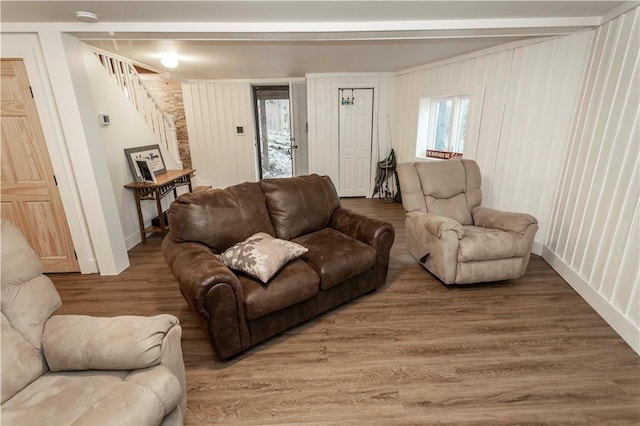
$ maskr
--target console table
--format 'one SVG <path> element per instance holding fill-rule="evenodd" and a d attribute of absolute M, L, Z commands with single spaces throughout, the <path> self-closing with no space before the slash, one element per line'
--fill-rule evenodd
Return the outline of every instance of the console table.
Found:
<path fill-rule="evenodd" d="M 137 210 L 140 228 L 142 243 L 146 244 L 147 240 L 146 233 L 159 231 L 164 235 L 167 230 L 167 225 L 164 218 L 164 213 L 161 206 L 161 201 L 168 193 L 173 192 L 174 198 L 178 197 L 176 189 L 181 186 L 188 186 L 190 192 L 192 192 L 192 187 L 191 178 L 195 171 L 194 169 L 183 169 L 181 170 L 169 170 L 164 173 L 156 175 L 156 182 L 134 182 L 124 185 L 124 187 L 133 191 L 135 199 Z M 159 227 L 151 226 L 145 229 L 141 206 L 142 200 L 150 200 L 155 201 L 158 213 Z"/>

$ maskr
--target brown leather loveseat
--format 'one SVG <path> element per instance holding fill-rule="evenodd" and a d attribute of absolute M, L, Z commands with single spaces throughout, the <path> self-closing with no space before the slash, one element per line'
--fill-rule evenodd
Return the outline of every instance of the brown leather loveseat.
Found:
<path fill-rule="evenodd" d="M 224 189 L 184 194 L 172 204 L 168 214 L 171 232 L 163 240 L 163 252 L 186 300 L 201 320 L 218 355 L 222 358 L 229 358 L 266 339 L 345 302 L 384 286 L 387 274 L 390 249 L 394 239 L 394 229 L 390 224 L 352 212 L 342 207 L 333 183 L 327 176 L 311 175 L 244 183 Z M 300 244 L 307 252 L 285 264 L 274 276 L 265 282 L 226 266 L 219 254 L 227 255 L 236 244 L 261 232 L 275 238 Z"/>

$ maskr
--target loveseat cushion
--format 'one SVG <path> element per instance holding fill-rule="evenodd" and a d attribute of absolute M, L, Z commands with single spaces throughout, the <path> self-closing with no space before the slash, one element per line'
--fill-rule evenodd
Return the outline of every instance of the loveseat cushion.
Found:
<path fill-rule="evenodd" d="M 169 225 L 174 242 L 195 242 L 206 244 L 216 253 L 220 253 L 236 243 L 245 239 L 258 232 L 265 232 L 270 235 L 276 235 L 266 207 L 265 198 L 258 183 L 252 182 L 247 182 L 241 184 L 222 189 L 183 194 L 172 204 L 168 214 Z"/>
<path fill-rule="evenodd" d="M 314 174 L 306 176 L 301 176 L 288 179 L 266 179 L 261 181 L 260 185 L 265 196 L 268 209 L 277 237 L 286 240 L 290 240 L 298 236 L 320 230 L 328 225 L 333 213 L 340 204 L 336 189 L 329 177 Z"/>
<path fill-rule="evenodd" d="M 246 318 L 252 320 L 303 301 L 312 297 L 318 293 L 320 279 L 315 271 L 302 260 L 298 259 L 287 264 L 265 285 L 256 279 L 244 274 L 238 274 L 238 278 L 243 288 Z"/>
<path fill-rule="evenodd" d="M 458 261 L 462 263 L 475 261 L 503 259 L 517 257 L 523 257 L 527 255 L 529 248 L 527 239 L 523 236 L 517 233 L 504 231 L 497 229 L 477 227 L 475 226 L 464 226 L 464 237 L 459 242 L 459 246 Z"/>
<path fill-rule="evenodd" d="M 330 288 L 348 279 L 374 267 L 376 260 L 376 250 L 370 246 L 346 235 L 332 228 L 323 229 L 297 238 L 293 241 L 310 249 L 302 258 L 313 268 L 320 277 L 320 287 L 325 290 Z"/>
<path fill-rule="evenodd" d="M 148 369 L 131 372 L 125 371 L 92 371 L 53 373 L 46 373 L 2 405 L 2 424 L 37 424 L 50 425 L 55 418 L 55 424 L 108 424 L 129 425 L 159 424 L 167 413 L 177 406 L 182 391 L 178 379 L 162 365 Z"/>

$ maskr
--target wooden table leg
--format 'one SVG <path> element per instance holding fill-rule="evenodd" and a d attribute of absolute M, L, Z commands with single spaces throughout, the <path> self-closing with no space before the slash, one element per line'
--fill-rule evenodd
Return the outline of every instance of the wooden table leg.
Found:
<path fill-rule="evenodd" d="M 164 215 L 162 210 L 160 193 L 158 189 L 155 191 L 155 198 L 157 207 L 158 215 L 159 222 L 162 235 L 164 236 L 166 233 L 166 225 L 164 219 Z"/>
<path fill-rule="evenodd" d="M 146 244 L 147 240 L 146 239 L 146 234 L 144 225 L 144 221 L 142 213 L 140 195 L 138 191 L 134 189 L 134 193 L 137 210 L 140 229 L 141 235 L 141 240 L 143 244 Z"/>

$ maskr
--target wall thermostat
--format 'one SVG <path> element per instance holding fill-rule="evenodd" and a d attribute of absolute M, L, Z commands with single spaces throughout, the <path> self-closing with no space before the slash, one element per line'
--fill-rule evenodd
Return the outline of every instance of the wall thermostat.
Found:
<path fill-rule="evenodd" d="M 98 114 L 98 120 L 100 125 L 103 126 L 108 126 L 111 124 L 109 115 L 105 114 Z"/>

